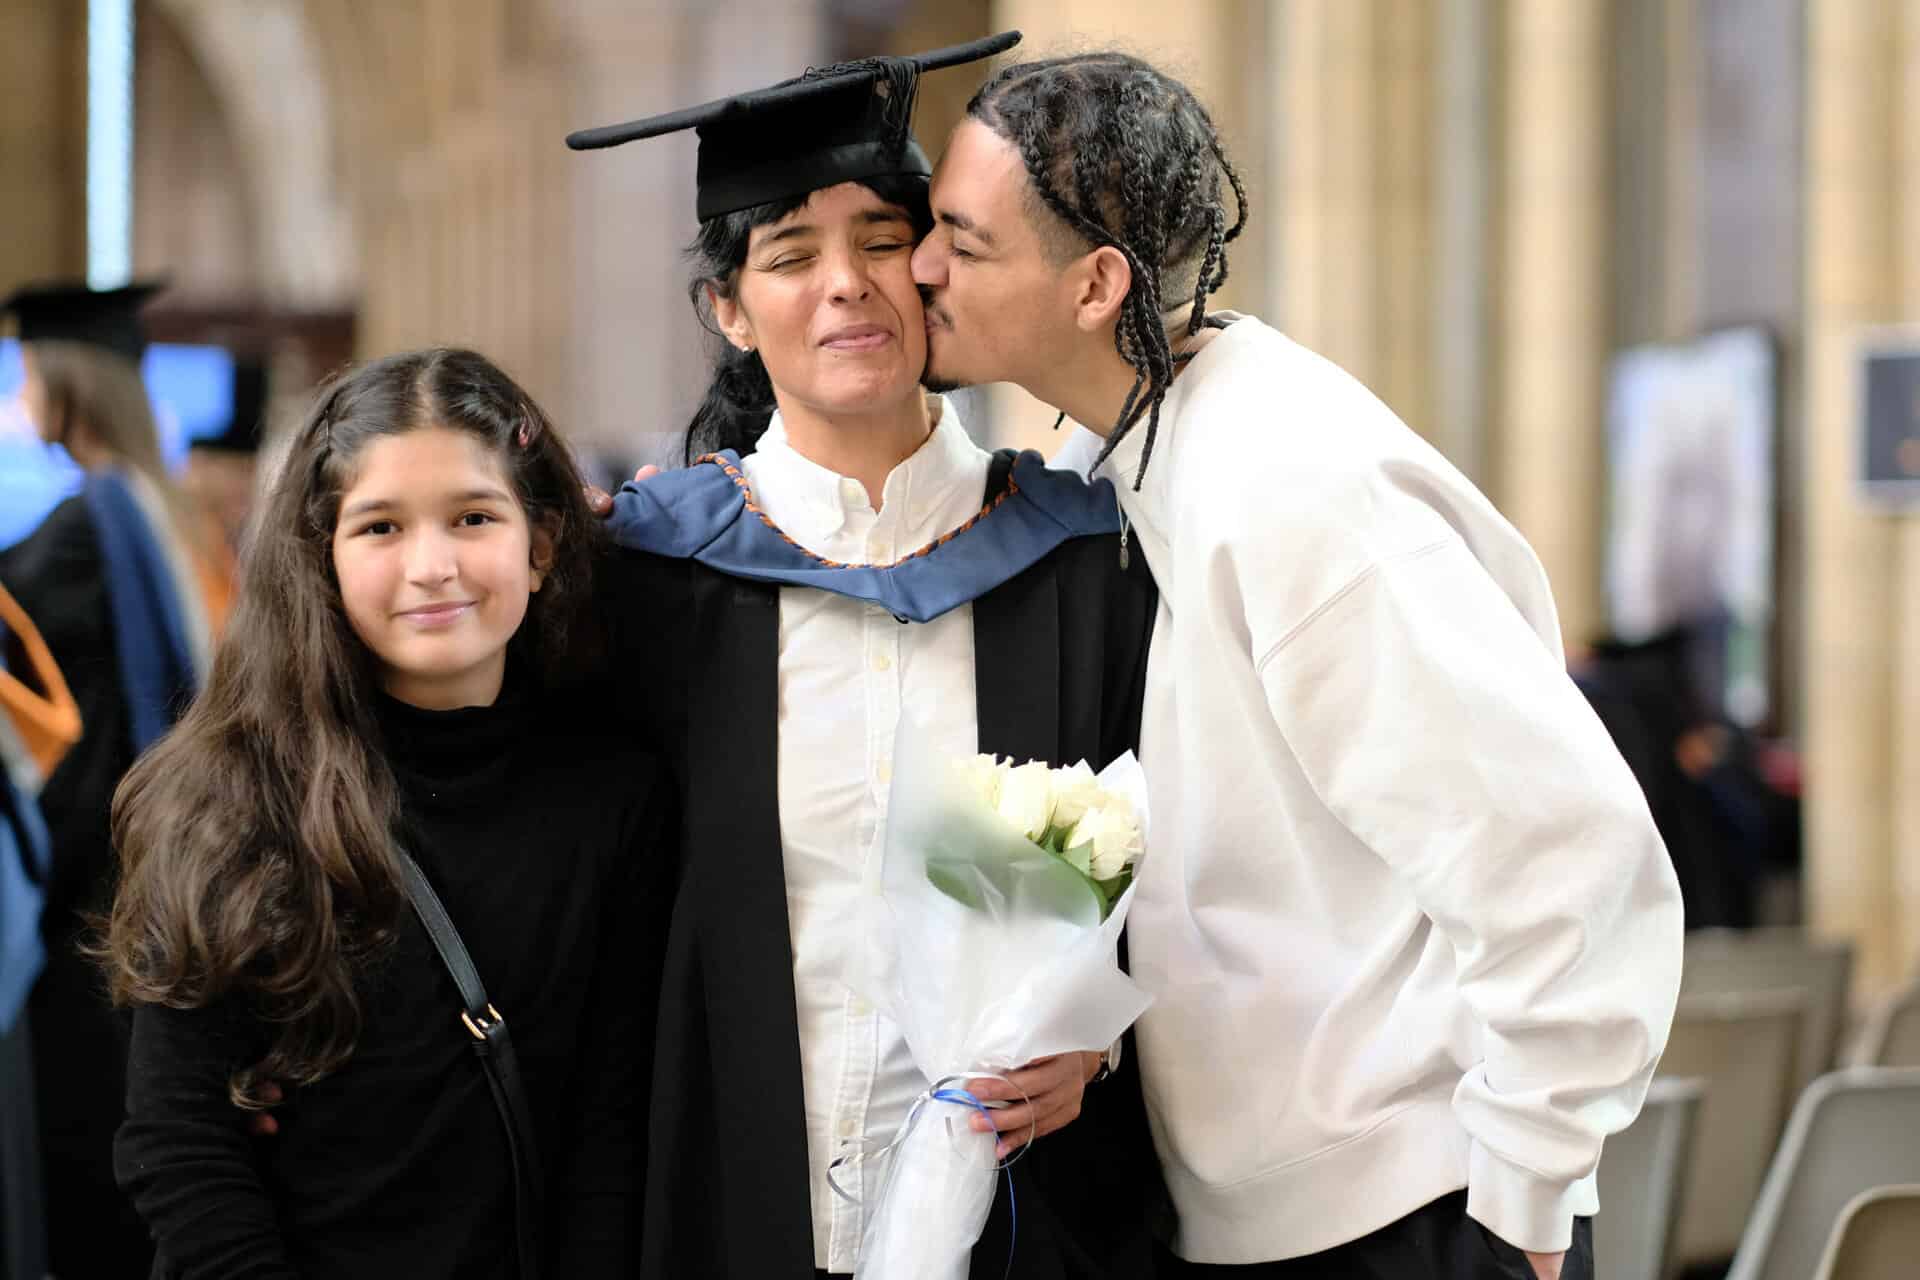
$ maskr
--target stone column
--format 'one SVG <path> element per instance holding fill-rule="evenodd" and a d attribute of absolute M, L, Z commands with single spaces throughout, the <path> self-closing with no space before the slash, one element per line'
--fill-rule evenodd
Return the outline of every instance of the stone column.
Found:
<path fill-rule="evenodd" d="M 1489 225 L 1493 204 L 1493 165 L 1490 150 L 1494 79 L 1491 0 L 1439 0 L 1434 55 L 1436 62 L 1432 136 L 1438 161 L 1433 177 L 1434 290 L 1429 311 L 1433 328 L 1433 417 L 1429 437 L 1471 480 L 1482 481 L 1489 392 L 1489 289 L 1487 268 L 1493 252 Z"/>
<path fill-rule="evenodd" d="M 1376 142 L 1365 150 L 1378 156 L 1372 180 L 1377 194 L 1377 267 L 1376 372 L 1368 380 L 1371 388 L 1415 430 L 1429 436 L 1435 427 L 1435 316 L 1432 305 L 1439 278 L 1436 263 L 1435 155 L 1439 152 L 1434 134 L 1439 29 L 1434 4 L 1388 4 L 1376 8 L 1374 44 L 1379 88 Z"/>
<path fill-rule="evenodd" d="M 59 277 L 83 277 L 86 265 L 85 202 L 85 8 L 84 4 L 0 4 L 0 84 L 5 84 L 6 104 L 0 111 L 0 256 L 0 296 L 19 284 Z"/>
<path fill-rule="evenodd" d="M 1280 76 L 1274 103 L 1281 158 L 1278 206 L 1265 210 L 1262 218 L 1272 249 L 1277 281 L 1273 321 L 1301 343 L 1322 354 L 1371 385 L 1382 371 L 1380 333 L 1384 271 L 1377 230 L 1385 209 L 1378 186 L 1379 42 L 1388 24 L 1377 23 L 1374 0 L 1290 0 L 1274 9 L 1271 47 Z"/>
<path fill-rule="evenodd" d="M 1435 307 L 1443 276 L 1436 252 L 1448 230 L 1437 202 L 1436 170 L 1456 158 L 1445 150 L 1438 166 L 1433 156 L 1450 141 L 1436 125 L 1446 89 L 1441 42 L 1461 14 L 1376 0 L 1289 0 L 1270 9 L 1269 52 L 1278 75 L 1270 96 L 1274 135 L 1275 200 L 1262 217 L 1271 256 L 1271 321 L 1367 384 L 1418 432 L 1433 431 L 1438 408 L 1437 339 L 1447 320 Z M 1481 139 L 1460 134 L 1470 148 Z"/>
<path fill-rule="evenodd" d="M 1899 517 L 1893 536 L 1898 544 L 1895 616 L 1889 639 L 1894 658 L 1893 747 L 1890 775 L 1891 805 L 1893 928 L 1887 958 L 1893 980 L 1920 979 L 1920 513 Z M 1897 215 L 1893 240 L 1900 267 L 1899 316 L 1907 322 L 1920 320 L 1920 122 L 1920 24 L 1920 0 L 1902 0 L 1899 11 L 1895 101 L 1892 119 L 1895 135 L 1894 174 Z"/>
<path fill-rule="evenodd" d="M 1806 890 L 1811 924 L 1823 934 L 1852 938 L 1860 950 L 1858 985 L 1862 995 L 1884 989 L 1910 958 L 1899 954 L 1892 876 L 1894 670 L 1903 665 L 1895 605 L 1900 544 L 1891 521 L 1862 507 L 1855 487 L 1856 339 L 1860 329 L 1889 319 L 1897 284 L 1888 277 L 1898 232 L 1891 208 L 1890 141 L 1897 102 L 1893 46 L 1896 0 L 1853 0 L 1843 4 L 1815 4 L 1808 7 L 1805 289 L 1807 473 L 1804 480 L 1806 523 Z"/>
<path fill-rule="evenodd" d="M 1491 496 L 1531 542 L 1548 571 L 1568 640 L 1587 639 L 1601 624 L 1599 529 L 1602 488 L 1601 403 L 1608 330 L 1604 265 L 1608 206 L 1605 71 L 1608 51 L 1607 8 L 1600 0 L 1557 0 L 1556 4 L 1514 3 L 1503 6 L 1498 260 L 1495 268 L 1498 353 L 1494 431 L 1490 451 Z"/>

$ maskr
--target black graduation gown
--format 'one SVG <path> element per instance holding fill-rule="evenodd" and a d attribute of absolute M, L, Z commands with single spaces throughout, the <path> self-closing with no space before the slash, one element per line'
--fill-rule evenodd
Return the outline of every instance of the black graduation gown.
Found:
<path fill-rule="evenodd" d="M 813 1276 L 814 1260 L 801 1064 L 776 784 L 777 739 L 778 587 L 728 578 L 695 563 L 623 551 L 602 596 L 614 611 L 619 661 L 668 758 L 681 767 L 683 835 L 661 996 L 647 1145 L 641 1275 L 649 1280 L 690 1277 L 738 1280 Z M 1141 556 L 1121 571 L 1117 536 L 1078 538 L 973 602 L 980 751 L 1062 765 L 1085 759 L 1097 769 L 1136 743 L 1156 593 Z M 1025 1280 L 1151 1275 L 1151 1229 L 1165 1202 L 1137 1076 L 1130 1063 L 1112 1078 L 1087 1088 L 1082 1116 L 1013 1165 L 1018 1231 L 1011 1275 Z M 975 1280 L 999 1280 L 1007 1268 L 1009 1217 L 1004 1179 L 971 1268 Z M 988 491 L 1003 483 L 1008 455 L 1000 455 Z"/>
<path fill-rule="evenodd" d="M 109 825 L 111 796 L 134 756 L 99 540 L 84 498 L 74 497 L 57 506 L 32 536 L 0 553 L 0 579 L 37 626 L 77 700 L 84 734 L 46 781 L 38 800 L 51 838 L 52 857 L 42 924 L 47 964 L 28 1002 L 52 1270 L 59 1276 L 141 1276 L 153 1255 L 147 1230 L 113 1181 L 112 1142 L 124 1111 L 128 1019 L 109 1011 L 101 973 L 77 951 L 86 928 L 82 913 L 103 910 L 109 904 L 114 866 Z"/>

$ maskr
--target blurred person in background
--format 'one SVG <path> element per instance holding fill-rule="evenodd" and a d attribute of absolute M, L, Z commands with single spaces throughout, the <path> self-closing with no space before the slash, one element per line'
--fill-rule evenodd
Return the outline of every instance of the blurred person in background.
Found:
<path fill-rule="evenodd" d="M 1769 882 L 1792 879 L 1799 870 L 1800 819 L 1797 794 L 1777 767 L 1785 752 L 1733 722 L 1700 679 L 1699 652 L 1723 650 L 1724 626 L 1677 625 L 1652 636 L 1630 641 L 1608 636 L 1587 647 L 1572 664 L 1575 681 L 1594 708 L 1638 780 L 1673 861 L 1684 903 L 1687 929 L 1742 928 L 1772 921 L 1763 918 Z"/>
<path fill-rule="evenodd" d="M 77 490 L 77 476 L 69 460 L 45 444 L 26 412 L 22 397 L 17 393 L 0 401 L 0 550 L 10 547 L 36 530 L 54 507 Z"/>
<path fill-rule="evenodd" d="M 47 1273 L 45 1216 L 27 1000 L 45 962 L 41 923 L 51 850 L 36 798 L 44 779 L 81 735 L 80 717 L 65 682 L 33 623 L 6 590 L 0 586 L 0 1280 L 40 1280 Z"/>
<path fill-rule="evenodd" d="M 234 365 L 232 415 L 224 432 L 191 439 L 182 485 L 202 511 L 209 528 L 224 543 L 226 564 L 218 567 L 219 548 L 210 548 L 210 558 L 215 558 L 217 567 L 224 568 L 230 580 L 232 576 L 232 557 L 239 555 L 247 526 L 259 497 L 263 496 L 258 465 L 267 411 L 268 371 L 260 358 L 240 358 Z"/>
<path fill-rule="evenodd" d="M 925 321 L 908 258 L 927 226 L 928 161 L 909 131 L 918 73 L 1009 48 L 1016 35 L 931 54 L 830 67 L 753 94 L 568 139 L 591 148 L 699 127 L 695 308 L 718 339 L 711 387 L 688 432 L 687 458 L 722 449 L 735 454 L 628 487 L 610 521 L 615 538 L 638 550 L 614 566 L 601 599 L 622 620 L 621 660 L 682 779 L 684 825 L 652 1094 L 642 1274 L 652 1279 L 850 1274 L 885 1167 L 872 1161 L 828 1169 L 839 1156 L 888 1144 L 926 1085 L 898 1028 L 849 988 L 860 939 L 845 924 L 883 843 L 894 735 L 903 715 L 920 720 L 940 750 L 1102 766 L 1134 743 L 1153 591 L 1137 557 L 1127 569 L 1111 489 L 975 446 L 951 401 L 924 394 Z M 981 1098 L 1000 1102 L 1005 1155 L 1038 1134 L 1001 1186 L 971 1261 L 977 1280 L 1148 1276 L 1156 1171 L 1135 1076 L 1094 1083 L 1114 1066 L 1114 1046 L 1086 1046 L 968 1086 Z M 1032 553 L 1016 565 L 947 554 L 973 525 L 994 528 Z M 896 561 L 918 576 L 925 610 L 886 606 L 859 586 Z"/>
<path fill-rule="evenodd" d="M 72 691 L 84 726 L 80 738 L 47 778 L 38 799 L 52 846 L 42 926 L 46 966 L 29 1000 L 52 1271 L 62 1277 L 144 1276 L 153 1256 L 146 1229 L 114 1184 L 111 1145 L 125 1098 L 126 1026 L 109 1008 L 96 971 L 77 951 L 87 915 L 107 906 L 113 868 L 108 817 L 114 788 L 137 755 L 169 727 L 196 690 L 209 662 L 214 622 L 207 587 L 219 585 L 203 550 L 203 520 L 163 467 L 154 419 L 138 366 L 146 341 L 137 313 L 157 289 L 151 284 L 98 292 L 77 284 L 22 289 L 0 306 L 17 321 L 25 368 L 22 404 L 40 439 L 63 448 L 86 474 L 82 492 L 59 503 L 29 535 L 0 553 L 0 581 L 38 626 Z"/>

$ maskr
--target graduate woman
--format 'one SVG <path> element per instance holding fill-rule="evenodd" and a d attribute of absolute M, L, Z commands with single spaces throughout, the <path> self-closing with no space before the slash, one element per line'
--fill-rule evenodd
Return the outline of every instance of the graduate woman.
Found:
<path fill-rule="evenodd" d="M 899 1032 L 846 985 L 860 940 L 844 919 L 881 849 L 896 724 L 912 716 L 946 749 L 1099 766 L 1133 744 L 1154 598 L 1150 580 L 1125 566 L 1111 492 L 975 447 L 951 404 L 922 394 L 926 322 L 907 266 L 914 242 L 928 229 L 927 162 L 909 128 L 918 74 L 1009 48 L 1013 37 L 922 57 L 874 59 L 651 121 L 575 134 L 570 144 L 590 148 L 699 128 L 696 307 L 724 339 L 708 396 L 691 426 L 690 450 L 733 449 L 724 466 L 707 462 L 623 493 L 612 528 L 636 553 L 601 599 L 644 614 L 625 628 L 634 689 L 658 702 L 667 757 L 680 762 L 684 829 L 658 1028 L 641 1271 L 647 1277 L 794 1277 L 852 1272 L 880 1170 L 855 1164 L 828 1180 L 827 1166 L 854 1142 L 887 1142 L 923 1087 Z M 1008 1143 L 1041 1134 L 1014 1168 L 972 1258 L 975 1276 L 1018 1277 L 1131 1276 L 1151 1266 L 1146 1209 L 1158 1180 L 1132 1076 L 1088 1084 L 1109 1066 L 1109 1045 L 1009 1073 L 1028 1103 L 1000 1085 Z M 1010 554 L 958 564 L 930 549 L 989 510 Z M 878 576 L 860 567 L 905 560 L 921 568 L 911 600 L 862 594 Z"/>
<path fill-rule="evenodd" d="M 205 690 L 177 728 L 135 766 L 116 799 L 114 832 L 124 868 L 111 919 L 108 964 L 113 995 L 136 1008 L 127 1119 L 114 1148 L 119 1179 L 157 1236 L 163 1275 L 187 1277 L 569 1277 L 629 1275 L 646 1028 L 652 1021 L 663 898 L 647 881 L 670 855 L 659 834 L 666 790 L 627 734 L 593 726 L 579 660 L 597 524 L 584 508 L 575 466 L 536 405 L 497 369 L 471 352 L 430 349 L 370 363 L 326 388 L 299 433 L 255 531 L 233 619 Z M 251 1144 L 248 1111 L 281 1097 L 274 1143 Z"/>
<path fill-rule="evenodd" d="M 78 951 L 86 913 L 104 909 L 112 876 L 108 820 L 113 790 L 137 754 L 167 729 L 205 675 L 215 611 L 201 520 L 162 465 L 159 438 L 139 367 L 146 344 L 138 313 L 158 289 L 149 283 L 99 292 L 76 284 L 23 288 L 0 305 L 17 323 L 25 375 L 21 400 L 40 440 L 63 447 L 85 474 L 81 492 L 56 504 L 24 539 L 0 552 L 0 582 L 37 624 L 77 703 L 83 733 L 48 777 L 37 801 L 50 833 L 52 854 L 41 926 L 47 960 L 29 1003 L 52 1272 L 62 1276 L 143 1275 L 152 1254 L 145 1230 L 114 1188 L 110 1151 L 124 1089 L 124 1020 L 115 1020 L 101 992 L 97 973 Z"/>

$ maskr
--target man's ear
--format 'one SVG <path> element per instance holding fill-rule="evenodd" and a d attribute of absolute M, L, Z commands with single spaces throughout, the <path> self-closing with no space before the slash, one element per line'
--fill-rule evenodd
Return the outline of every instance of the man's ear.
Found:
<path fill-rule="evenodd" d="M 536 593 L 540 590 L 553 565 L 555 545 L 554 531 L 549 521 L 535 520 L 530 523 L 530 590 Z"/>
<path fill-rule="evenodd" d="M 709 284 L 706 289 L 716 324 L 729 343 L 742 351 L 752 351 L 755 345 L 752 326 L 736 299 L 726 297 Z"/>
<path fill-rule="evenodd" d="M 1077 326 L 1084 331 L 1096 332 L 1114 325 L 1132 285 L 1132 270 L 1125 254 L 1112 245 L 1101 245 L 1082 258 L 1075 268 L 1076 276 L 1074 302 Z"/>

